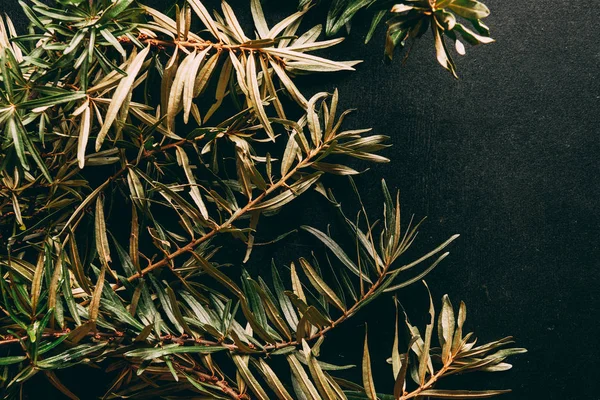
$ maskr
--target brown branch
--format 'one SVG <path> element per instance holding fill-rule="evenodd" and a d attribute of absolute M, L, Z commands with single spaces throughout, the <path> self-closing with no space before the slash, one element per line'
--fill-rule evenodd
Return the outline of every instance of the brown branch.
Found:
<path fill-rule="evenodd" d="M 426 382 L 421 386 L 413 391 L 409 393 L 404 391 L 403 395 L 398 400 L 405 400 L 417 397 L 424 391 L 431 388 L 448 370 L 454 359 L 450 359 L 443 367 Z"/>
<path fill-rule="evenodd" d="M 181 336 L 163 335 L 158 339 L 163 343 L 176 343 L 180 344 L 193 343 L 205 346 L 221 346 L 226 347 L 231 350 L 235 350 L 237 346 L 202 339 L 200 338 L 196 339 L 185 335 Z M 106 333 L 90 331 L 86 335 L 87 337 L 108 340 L 112 340 L 124 337 L 124 332 L 116 332 Z M 26 341 L 30 338 L 27 334 L 19 337 L 15 337 L 11 335 L 7 335 L 4 340 L 0 340 L 0 346 L 5 345 L 18 343 L 21 341 Z M 67 329 L 62 331 L 56 331 L 44 333 L 41 335 L 41 339 L 58 338 L 69 335 L 72 331 Z"/>
<path fill-rule="evenodd" d="M 203 50 L 207 48 L 213 48 L 219 51 L 225 50 L 226 51 L 244 51 L 251 52 L 253 51 L 265 53 L 260 47 L 250 45 L 238 44 L 230 45 L 218 42 L 204 41 L 197 41 L 192 39 L 184 40 L 179 40 L 175 39 L 171 41 L 149 38 L 147 39 L 143 39 L 142 42 L 151 46 L 162 47 L 178 47 L 191 48 Z M 274 40 L 272 44 L 276 44 Z"/>
<path fill-rule="evenodd" d="M 351 308 L 347 310 L 336 321 L 332 321 L 330 325 L 322 329 L 305 339 L 308 341 L 313 341 L 323 336 L 334 328 L 347 320 L 354 315 L 362 305 L 364 301 L 370 298 L 373 294 L 383 283 L 390 265 L 386 265 L 382 271 L 377 281 L 375 281 L 371 287 Z M 291 346 L 297 346 L 301 344 L 296 340 L 293 341 L 268 345 L 264 347 L 265 352 Z"/>
<path fill-rule="evenodd" d="M 202 381 L 206 381 L 210 382 L 214 385 L 218 386 L 223 393 L 227 395 L 231 398 L 237 400 L 249 400 L 250 398 L 248 395 L 239 393 L 233 388 L 229 384 L 227 381 L 216 376 L 204 373 L 192 368 L 185 368 L 185 369 L 194 374 Z"/>
<path fill-rule="evenodd" d="M 301 169 L 310 165 L 313 158 L 328 144 L 323 144 L 310 152 L 306 158 L 301 161 L 276 183 L 272 185 L 265 191 L 255 198 L 247 203 L 243 208 L 239 209 L 227 220 L 214 228 L 209 232 L 171 253 L 159 261 L 151 264 L 142 270 L 141 273 L 137 273 L 127 278 L 128 282 L 132 282 L 166 265 L 172 260 L 181 255 L 193 250 L 194 248 L 215 236 L 222 230 L 231 227 L 232 223 L 248 212 L 254 207 L 258 205 L 263 199 L 282 187 L 288 187 L 287 181 Z M 113 284 L 113 289 L 117 289 L 121 287 L 122 283 Z"/>

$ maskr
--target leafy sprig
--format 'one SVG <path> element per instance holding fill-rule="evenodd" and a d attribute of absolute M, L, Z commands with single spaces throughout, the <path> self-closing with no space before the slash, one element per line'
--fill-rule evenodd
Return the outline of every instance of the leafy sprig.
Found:
<path fill-rule="evenodd" d="M 411 41 L 419 38 L 430 29 L 433 35 L 437 59 L 440 65 L 457 77 L 455 64 L 446 43 L 445 38 L 450 39 L 454 43 L 456 51 L 459 55 L 465 55 L 465 46 L 461 39 L 472 45 L 488 44 L 494 41 L 490 36 L 489 28 L 481 21 L 490 14 L 489 9 L 482 3 L 476 0 L 407 0 L 403 1 L 375 0 L 333 0 L 330 5 L 329 12 L 327 18 L 326 33 L 333 36 L 346 26 L 349 31 L 353 19 L 358 12 L 364 9 L 370 10 L 373 14 L 372 22 L 365 40 L 366 44 L 371 40 L 378 25 L 385 19 L 387 27 L 386 36 L 385 54 L 389 59 L 393 58 L 394 52 L 397 47 L 403 48 Z M 470 29 L 462 23 L 461 19 L 467 20 L 474 30 Z M 305 7 L 307 2 L 301 2 L 301 7 Z"/>
<path fill-rule="evenodd" d="M 402 400 L 423 397 L 433 398 L 474 399 L 488 398 L 509 392 L 508 390 L 478 390 L 480 391 L 433 388 L 441 379 L 456 374 L 461 374 L 478 371 L 483 372 L 493 372 L 509 370 L 512 366 L 504 361 L 510 356 L 525 353 L 525 348 L 505 348 L 514 342 L 512 336 L 478 346 L 472 332 L 465 334 L 463 330 L 467 311 L 464 302 L 460 303 L 459 312 L 456 316 L 448 295 L 442 297 L 442 308 L 437 320 L 437 334 L 439 347 L 432 347 L 434 327 L 436 318 L 434 305 L 430 295 L 430 305 L 429 309 L 430 321 L 423 332 L 412 325 L 406 316 L 405 324 L 411 338 L 405 352 L 400 352 L 399 339 L 398 314 L 396 318 L 396 327 L 391 357 L 387 361 L 392 365 L 394 380 L 394 395 L 382 395 L 375 392 L 367 334 L 365 339 L 362 369 L 365 393 L 356 392 L 348 395 L 348 399 L 387 399 Z M 417 385 L 413 390 L 407 390 L 410 383 Z"/>

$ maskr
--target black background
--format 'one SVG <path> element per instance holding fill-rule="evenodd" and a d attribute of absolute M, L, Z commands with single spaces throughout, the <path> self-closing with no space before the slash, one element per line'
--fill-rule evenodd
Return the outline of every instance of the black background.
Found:
<path fill-rule="evenodd" d="M 599 252 L 600 227 L 598 161 L 600 150 L 600 85 L 598 81 L 600 50 L 596 20 L 588 2 L 557 1 L 535 2 L 486 1 L 493 14 L 486 20 L 497 43 L 468 49 L 466 57 L 456 59 L 461 80 L 455 80 L 436 63 L 430 34 L 416 44 L 405 66 L 400 55 L 391 65 L 383 61 L 383 31 L 379 31 L 371 45 L 362 44 L 369 20 L 359 17 L 348 40 L 324 54 L 334 59 L 363 59 L 356 72 L 301 80 L 306 92 L 339 89 L 343 106 L 358 109 L 348 126 L 373 128 L 376 133 L 389 135 L 394 146 L 385 154 L 393 160 L 390 164 L 374 166 L 356 180 L 368 209 L 376 213 L 381 202 L 380 180 L 383 176 L 391 188 L 400 188 L 404 215 L 428 216 L 414 253 L 431 248 L 456 232 L 462 237 L 450 247 L 451 256 L 427 278 L 436 302 L 447 292 L 456 306 L 462 298 L 469 308 L 467 326 L 483 341 L 511 335 L 530 352 L 513 359 L 515 367 L 509 372 L 471 376 L 453 383 L 471 388 L 513 388 L 504 399 L 600 399 L 599 348 L 600 339 Z M 368 320 L 378 390 L 388 390 L 393 382 L 385 360 L 389 353 L 393 329 L 393 307 L 389 298 L 373 304 L 334 338 L 329 354 L 359 361 L 364 330 L 363 320 Z M 262 229 L 276 228 L 284 219 L 309 223 L 324 230 L 333 210 L 316 195 L 270 221 L 266 221 Z M 271 249 L 259 249 L 252 266 L 272 257 L 289 261 L 319 246 L 305 236 Z M 401 293 L 400 299 L 417 322 L 427 314 L 424 287 L 417 285 Z M 330 182 L 351 214 L 355 205 L 344 177 Z M 24 30 L 22 14 L 15 0 L 1 0 L 1 7 L 14 19 L 20 32 Z M 269 0 L 264 7 L 276 17 L 292 8 Z M 234 1 L 235 10 L 247 16 L 247 1 Z M 322 22 L 325 14 L 316 12 L 315 18 Z"/>

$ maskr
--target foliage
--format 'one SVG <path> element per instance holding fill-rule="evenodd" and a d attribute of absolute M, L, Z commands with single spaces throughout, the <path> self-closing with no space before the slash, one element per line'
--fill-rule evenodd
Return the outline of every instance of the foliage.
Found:
<path fill-rule="evenodd" d="M 457 235 L 412 262 L 403 255 L 415 240 L 418 224 L 401 225 L 399 200 L 382 184 L 385 201 L 381 224 L 370 223 L 363 206 L 356 221 L 346 217 L 336 199 L 320 180 L 323 174 L 353 175 L 359 172 L 346 164 L 350 157 L 374 163 L 390 161 L 378 153 L 387 147 L 385 136 L 342 126 L 348 111 L 338 112 L 338 91 L 306 97 L 293 81 L 298 74 L 352 70 L 357 61 L 334 61 L 312 54 L 343 39 L 319 40 L 321 26 L 298 32 L 306 7 L 269 28 L 258 0 L 250 1 L 255 34 L 247 36 L 230 6 L 224 2 L 220 13 L 211 14 L 200 0 L 190 0 L 171 17 L 131 0 L 63 1 L 55 7 L 34 0 L 20 3 L 31 24 L 28 34 L 18 36 L 10 20 L 0 21 L 0 124 L 2 135 L 0 199 L 0 293 L 0 363 L 4 398 L 15 398 L 31 377 L 42 374 L 69 398 L 77 398 L 58 378 L 55 371 L 83 364 L 106 368 L 116 376 L 103 398 L 279 398 L 288 399 L 387 398 L 375 394 L 368 348 L 365 344 L 362 386 L 336 377 L 336 371 L 351 366 L 336 366 L 318 359 L 326 335 L 379 296 L 423 279 L 448 253 L 444 251 Z M 456 324 L 449 300 L 445 297 L 439 325 L 441 349 L 431 348 L 433 321 L 422 335 L 407 322 L 412 339 L 407 353 L 399 356 L 397 331 L 392 361 L 397 388 L 392 398 L 405 399 L 417 396 L 467 398 L 488 397 L 499 392 L 451 393 L 433 389 L 433 383 L 443 376 L 475 370 L 498 371 L 509 367 L 501 361 L 519 349 L 494 351 L 511 340 L 507 339 L 476 347 L 462 331 L 465 313 L 462 303 Z M 302 226 L 330 251 L 325 257 L 301 257 L 287 267 L 272 265 L 270 277 L 253 277 L 241 266 L 250 258 L 259 221 L 276 213 L 310 189 L 319 191 L 338 209 L 357 247 L 345 250 L 332 236 L 313 227 Z M 247 249 L 236 265 L 228 265 L 222 251 L 241 241 Z M 419 388 L 409 393 L 403 388 L 411 351 L 418 360 L 409 371 Z M 204 27 L 198 34 L 191 31 L 197 22 Z"/>
<path fill-rule="evenodd" d="M 385 52 L 387 58 L 392 59 L 396 47 L 403 48 L 409 40 L 413 42 L 431 29 L 433 35 L 437 59 L 441 66 L 448 70 L 456 77 L 456 66 L 452 58 L 444 38 L 448 38 L 454 42 L 456 52 L 460 55 L 465 55 L 465 47 L 460 38 L 471 45 L 486 44 L 494 41 L 490 36 L 489 28 L 481 21 L 490 14 L 488 7 L 476 0 L 404 0 L 400 2 L 385 0 L 332 0 L 328 12 L 326 28 L 327 35 L 333 35 L 337 33 L 345 26 L 350 31 L 351 21 L 360 10 L 367 9 L 373 13 L 371 26 L 367 34 L 365 43 L 370 41 L 377 27 L 385 17 L 387 26 Z M 470 29 L 460 22 L 461 18 L 469 22 L 476 31 Z M 300 8 L 308 6 L 312 1 L 300 0 Z"/>
<path fill-rule="evenodd" d="M 461 301 L 458 316 L 455 316 L 453 307 L 447 294 L 442 298 L 442 308 L 437 321 L 437 330 L 439 347 L 431 348 L 435 317 L 435 310 L 430 294 L 430 305 L 429 310 L 430 320 L 422 335 L 417 327 L 412 326 L 406 316 L 405 324 L 411 335 L 411 340 L 405 353 L 400 353 L 398 334 L 398 316 L 396 316 L 396 327 L 392 355 L 387 361 L 392 365 L 394 380 L 394 396 L 376 394 L 371 369 L 368 341 L 366 333 L 362 368 L 365 393 L 359 392 L 349 394 L 348 398 L 365 399 L 407 399 L 415 397 L 472 399 L 493 397 L 508 392 L 507 390 L 489 390 L 477 391 L 437 389 L 432 388 L 441 378 L 455 374 L 479 371 L 495 372 L 509 370 L 512 366 L 504 361 L 509 356 L 526 352 L 523 348 L 501 348 L 513 342 L 511 336 L 483 345 L 475 346 L 476 340 L 472 339 L 473 333 L 463 334 L 463 327 L 466 317 L 466 305 Z M 407 375 L 416 383 L 416 389 L 407 392 Z"/>

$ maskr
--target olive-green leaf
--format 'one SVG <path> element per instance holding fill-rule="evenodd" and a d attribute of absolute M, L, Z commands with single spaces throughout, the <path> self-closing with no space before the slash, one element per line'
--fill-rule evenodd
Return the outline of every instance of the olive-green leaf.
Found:
<path fill-rule="evenodd" d="M 336 400 L 336 395 L 329 383 L 326 377 L 317 360 L 313 354 L 311 349 L 306 341 L 307 340 L 302 339 L 302 344 L 303 350 L 307 359 L 309 371 L 318 390 L 323 399 L 328 400 Z"/>
<path fill-rule="evenodd" d="M 288 363 L 289 363 L 293 376 L 296 378 L 297 382 L 306 398 L 310 400 L 321 400 L 318 392 L 316 388 L 310 379 L 296 356 L 291 354 L 287 356 Z"/>
<path fill-rule="evenodd" d="M 268 396 L 254 375 L 253 375 L 248 366 L 248 356 L 233 355 L 232 358 L 236 366 L 238 371 L 242 376 L 244 380 L 257 397 L 258 399 L 263 400 L 269 400 Z"/>
<path fill-rule="evenodd" d="M 370 279 L 363 273 L 359 269 L 350 259 L 340 246 L 328 236 L 319 230 L 315 228 L 308 226 L 302 226 L 301 228 L 312 234 L 316 237 L 327 246 L 342 263 L 353 273 L 368 283 L 372 283 Z"/>
<path fill-rule="evenodd" d="M 277 375 L 271 367 L 261 357 L 258 360 L 259 369 L 266 381 L 269 386 L 275 393 L 279 399 L 288 400 L 293 400 L 293 399 Z M 260 0 L 253 0 L 257 2 Z"/>
<path fill-rule="evenodd" d="M 10 356 L 6 357 L 1 357 L 0 360 L 0 366 L 3 366 L 15 364 L 19 363 L 27 359 L 27 357 L 25 356 Z"/>
<path fill-rule="evenodd" d="M 221 351 L 226 350 L 226 347 L 220 346 L 203 346 L 199 345 L 185 346 L 177 344 L 172 344 L 168 345 L 165 345 L 161 347 L 151 348 L 142 348 L 129 351 L 123 354 L 127 357 L 138 358 L 145 360 L 157 359 L 168 355 L 177 354 L 209 354 Z"/>
<path fill-rule="evenodd" d="M 368 335 L 365 330 L 365 335 L 363 352 L 362 367 L 362 379 L 366 394 L 369 400 L 376 400 L 378 399 L 375 388 L 371 366 L 370 354 L 369 350 L 368 341 Z"/>
<path fill-rule="evenodd" d="M 310 264 L 306 259 L 300 257 L 299 261 L 301 266 L 312 284 L 318 292 L 324 296 L 327 301 L 339 308 L 342 312 L 346 312 L 346 307 L 340 299 L 335 293 L 322 279 L 317 272 Z"/>
<path fill-rule="evenodd" d="M 429 300 L 430 304 L 429 308 L 430 320 L 426 327 L 425 334 L 423 340 L 423 344 L 420 355 L 419 359 L 418 374 L 420 385 L 422 386 L 425 384 L 426 374 L 430 368 L 431 360 L 430 352 L 433 329 L 435 318 L 435 311 L 432 298 L 429 289 L 425 283 L 429 296 Z"/>
<path fill-rule="evenodd" d="M 102 196 L 99 196 L 96 201 L 95 214 L 95 230 L 96 248 L 100 258 L 102 265 L 108 266 L 111 261 L 110 250 L 107 233 L 105 219 L 103 199 Z"/>

